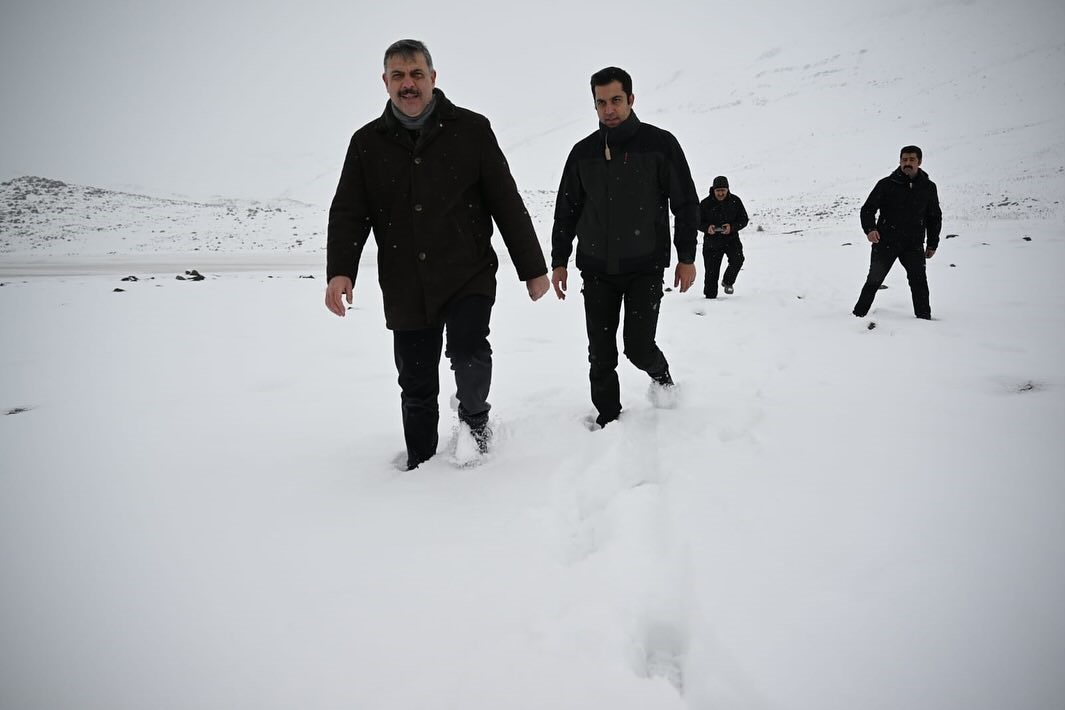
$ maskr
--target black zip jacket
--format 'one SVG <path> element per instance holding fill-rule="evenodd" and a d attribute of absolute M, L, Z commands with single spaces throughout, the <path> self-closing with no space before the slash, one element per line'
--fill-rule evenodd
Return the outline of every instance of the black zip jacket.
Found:
<path fill-rule="evenodd" d="M 726 224 L 731 225 L 729 236 L 735 235 L 749 224 L 749 218 L 742 202 L 739 197 L 730 191 L 724 200 L 718 201 L 712 192 L 708 197 L 703 199 L 699 206 L 699 231 L 704 237 L 704 247 L 709 245 L 718 236 L 725 237 L 718 231 L 713 236 L 706 233 L 710 225 L 714 225 L 719 230 Z"/>
<path fill-rule="evenodd" d="M 575 145 L 566 161 L 558 193 L 552 237 L 552 268 L 567 266 L 577 236 L 576 266 L 580 269 L 606 274 L 639 273 L 665 269 L 671 262 L 669 211 L 675 216 L 673 241 L 680 263 L 695 263 L 697 243 L 698 195 L 681 147 L 672 133 L 642 122 L 632 112 L 627 120 L 612 130 L 604 126 Z"/>
<path fill-rule="evenodd" d="M 934 250 L 938 247 L 942 225 L 942 215 L 936 186 L 920 168 L 912 181 L 899 168 L 892 173 L 878 182 L 861 208 L 860 217 L 863 232 L 867 234 L 874 229 L 878 231 L 882 243 L 903 247 L 923 244 L 927 236 L 927 249 Z"/>

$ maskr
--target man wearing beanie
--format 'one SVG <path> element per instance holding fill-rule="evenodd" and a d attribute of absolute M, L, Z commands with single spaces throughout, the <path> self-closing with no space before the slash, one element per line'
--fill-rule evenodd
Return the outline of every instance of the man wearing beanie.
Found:
<path fill-rule="evenodd" d="M 727 255 L 728 265 L 721 281 L 725 294 L 733 294 L 735 281 L 744 262 L 743 247 L 738 233 L 747 226 L 749 219 L 743 204 L 738 196 L 730 192 L 728 179 L 724 175 L 714 178 L 710 194 L 700 202 L 699 231 L 704 234 L 703 245 L 703 254 L 705 269 L 704 296 L 709 299 L 716 299 L 722 257 Z"/>

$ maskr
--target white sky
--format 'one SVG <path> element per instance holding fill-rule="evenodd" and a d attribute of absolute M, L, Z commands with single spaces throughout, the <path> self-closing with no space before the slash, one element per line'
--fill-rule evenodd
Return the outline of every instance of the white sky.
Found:
<path fill-rule="evenodd" d="M 1031 91 L 1027 115 L 1062 120 L 1063 93 L 1061 44 L 1065 10 L 1053 0 L 1031 0 L 1009 4 L 986 2 L 847 2 L 726 4 L 691 1 L 588 3 L 411 2 L 398 7 L 366 2 L 113 2 L 78 3 L 37 0 L 5 3 L 0 11 L 0 136 L 0 180 L 30 173 L 85 184 L 181 194 L 265 198 L 287 195 L 320 201 L 329 199 L 350 132 L 378 114 L 386 98 L 379 76 L 382 51 L 393 40 L 410 35 L 426 41 L 435 57 L 440 85 L 457 103 L 484 112 L 493 120 L 522 187 L 554 189 L 567 147 L 596 126 L 586 86 L 589 73 L 610 63 L 626 67 L 635 76 L 638 114 L 669 109 L 662 121 L 687 142 L 710 135 L 701 154 L 707 161 L 732 145 L 771 147 L 776 163 L 804 163 L 810 159 L 792 148 L 812 130 L 868 132 L 861 115 L 871 102 L 854 90 L 822 93 L 817 104 L 764 107 L 749 95 L 770 72 L 791 72 L 836 56 L 853 66 L 861 49 L 880 66 L 886 83 L 919 84 L 928 73 L 948 69 L 942 81 L 958 80 L 958 71 L 980 71 L 982 61 L 1005 62 L 1023 46 L 1040 50 L 1040 84 L 1031 75 L 993 78 L 981 94 L 959 97 L 944 117 L 958 125 L 1017 109 L 1017 82 Z M 712 113 L 694 114 L 690 126 L 675 115 L 689 103 L 720 107 Z M 746 110 L 760 109 L 780 123 L 753 120 Z M 882 155 L 876 130 L 867 140 Z M 919 104 L 900 114 L 923 114 Z M 884 149 L 900 141 L 889 134 Z"/>

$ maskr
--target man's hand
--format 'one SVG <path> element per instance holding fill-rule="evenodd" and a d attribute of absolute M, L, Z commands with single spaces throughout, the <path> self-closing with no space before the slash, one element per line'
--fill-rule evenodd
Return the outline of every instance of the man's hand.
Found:
<path fill-rule="evenodd" d="M 686 292 L 692 285 L 696 278 L 696 268 L 694 264 L 677 263 L 675 275 L 674 287 L 679 287 L 681 293 Z"/>
<path fill-rule="evenodd" d="M 936 249 L 932 249 L 930 248 L 925 250 L 925 255 L 927 259 L 931 259 L 934 255 L 936 253 Z"/>
<path fill-rule="evenodd" d="M 722 226 L 721 231 L 723 234 L 728 235 L 731 233 L 731 226 L 728 222 Z"/>
<path fill-rule="evenodd" d="M 535 302 L 541 298 L 550 289 L 550 283 L 546 274 L 525 281 L 530 299 Z"/>
<path fill-rule="evenodd" d="M 568 273 L 566 267 L 556 267 L 552 272 L 551 283 L 558 299 L 563 301 L 566 297 L 566 293 Z"/>
<path fill-rule="evenodd" d="M 347 303 L 350 307 L 353 297 L 353 283 L 349 277 L 338 275 L 330 279 L 327 286 L 325 297 L 325 304 L 328 309 L 336 315 L 342 317 L 346 315 L 346 309 L 342 301 L 342 297 L 346 297 Z"/>
<path fill-rule="evenodd" d="M 873 229 L 867 234 L 867 238 L 870 243 L 878 243 L 880 239 L 880 235 L 876 229 Z"/>
<path fill-rule="evenodd" d="M 716 231 L 716 229 L 715 225 L 711 224 L 711 226 L 710 224 L 705 232 L 709 235 L 714 235 Z"/>

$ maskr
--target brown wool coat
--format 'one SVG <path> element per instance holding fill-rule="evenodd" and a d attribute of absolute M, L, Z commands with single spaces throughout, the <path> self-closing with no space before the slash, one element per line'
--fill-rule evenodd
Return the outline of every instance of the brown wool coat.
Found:
<path fill-rule="evenodd" d="M 327 251 L 327 278 L 346 274 L 354 284 L 359 260 L 371 228 L 378 246 L 378 276 L 383 295 L 386 326 L 394 330 L 414 330 L 441 323 L 443 309 L 455 298 L 470 295 L 495 296 L 498 259 L 490 240 L 495 219 L 520 280 L 524 281 L 547 274 L 546 263 L 532 223 L 487 118 L 454 105 L 438 90 L 434 90 L 437 105 L 416 146 L 409 132 L 398 123 L 387 103 L 383 115 L 360 129 L 352 137 L 329 216 Z"/>

